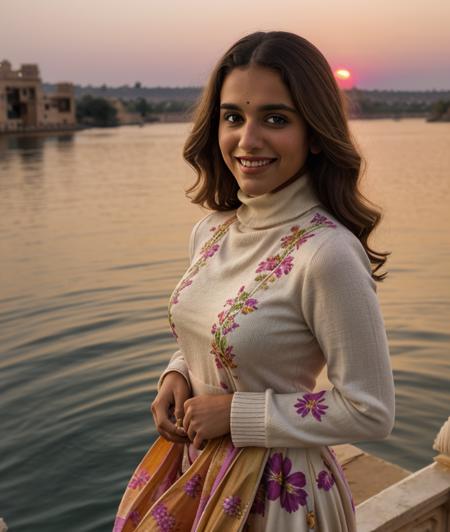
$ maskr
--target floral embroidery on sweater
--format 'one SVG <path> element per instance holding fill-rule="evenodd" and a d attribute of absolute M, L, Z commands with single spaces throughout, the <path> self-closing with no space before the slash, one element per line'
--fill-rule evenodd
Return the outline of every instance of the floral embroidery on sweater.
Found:
<path fill-rule="evenodd" d="M 218 321 L 212 325 L 211 330 L 213 337 L 210 353 L 214 356 L 216 366 L 220 371 L 225 368 L 234 369 L 238 367 L 234 359 L 236 355 L 233 351 L 233 346 L 229 345 L 227 336 L 240 326 L 236 320 L 239 314 L 246 315 L 258 309 L 258 300 L 252 296 L 260 290 L 266 290 L 275 282 L 291 272 L 294 262 L 294 253 L 304 243 L 315 235 L 314 231 L 323 227 L 337 227 L 334 223 L 325 216 L 316 213 L 310 221 L 310 225 L 303 229 L 296 225 L 292 226 L 289 234 L 280 239 L 281 244 L 280 249 L 275 255 L 268 257 L 259 263 L 255 271 L 257 275 L 254 279 L 257 283 L 256 287 L 250 292 L 245 290 L 245 286 L 240 287 L 236 296 L 232 299 L 228 299 L 224 305 L 225 309 L 218 313 Z M 228 389 L 227 385 L 221 380 L 221 385 L 224 389 Z M 237 379 L 235 374 L 233 377 Z"/>
<path fill-rule="evenodd" d="M 300 471 L 291 473 L 292 463 L 288 457 L 283 457 L 282 453 L 274 453 L 269 459 L 266 465 L 264 476 L 267 488 L 267 496 L 268 500 L 274 501 L 279 498 L 281 507 L 290 513 L 297 511 L 300 506 L 306 506 L 308 494 L 303 488 L 306 484 L 305 474 Z"/>
<path fill-rule="evenodd" d="M 221 369 L 225 366 L 231 369 L 237 367 L 232 360 L 236 355 L 232 352 L 233 346 L 227 344 L 226 335 L 240 326 L 235 322 L 235 318 L 239 313 L 248 314 L 256 310 L 258 301 L 254 298 L 250 298 L 248 292 L 245 291 L 245 287 L 241 286 L 235 299 L 228 299 L 223 307 L 229 307 L 227 312 L 222 310 L 218 315 L 218 324 L 214 323 L 210 331 L 214 336 L 210 353 L 214 355 L 217 369 Z"/>
<path fill-rule="evenodd" d="M 204 267 L 209 259 L 215 255 L 220 248 L 219 242 L 227 232 L 232 223 L 236 220 L 236 214 L 228 219 L 222 224 L 217 227 L 213 227 L 209 230 L 215 232 L 210 239 L 204 243 L 200 251 L 200 256 L 196 262 L 189 268 L 183 278 L 177 286 L 170 297 L 168 317 L 173 336 L 178 339 L 178 337 L 173 319 L 171 307 L 179 302 L 180 293 L 186 288 L 192 284 L 194 278 L 203 266 Z"/>
<path fill-rule="evenodd" d="M 322 421 L 321 416 L 326 414 L 325 410 L 329 408 L 326 404 L 322 404 L 325 400 L 324 396 L 327 390 L 323 390 L 316 393 L 307 393 L 303 394 L 302 398 L 299 398 L 297 404 L 296 402 L 294 406 L 298 414 L 301 414 L 302 419 L 311 412 L 312 416 L 319 421 Z"/>

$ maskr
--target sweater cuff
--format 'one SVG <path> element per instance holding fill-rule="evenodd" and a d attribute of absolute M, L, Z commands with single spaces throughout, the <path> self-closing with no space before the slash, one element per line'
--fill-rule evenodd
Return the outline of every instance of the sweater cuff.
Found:
<path fill-rule="evenodd" d="M 163 380 L 167 374 L 174 371 L 182 375 L 185 379 L 189 387 L 190 392 L 192 392 L 191 384 L 189 377 L 189 373 L 185 363 L 183 360 L 175 360 L 169 364 L 160 377 L 157 386 L 157 391 L 159 391 L 162 384 Z"/>
<path fill-rule="evenodd" d="M 230 428 L 232 442 L 235 447 L 246 447 L 251 446 L 262 447 L 266 447 L 266 439 L 265 414 L 266 406 L 265 393 L 249 392 L 234 392 L 231 405 Z"/>

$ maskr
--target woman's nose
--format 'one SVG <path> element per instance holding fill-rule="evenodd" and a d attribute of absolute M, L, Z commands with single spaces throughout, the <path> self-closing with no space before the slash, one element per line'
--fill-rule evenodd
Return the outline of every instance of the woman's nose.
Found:
<path fill-rule="evenodd" d="M 240 135 L 239 146 L 243 151 L 248 152 L 262 147 L 263 141 L 259 125 L 251 122 L 246 122 L 240 129 Z"/>

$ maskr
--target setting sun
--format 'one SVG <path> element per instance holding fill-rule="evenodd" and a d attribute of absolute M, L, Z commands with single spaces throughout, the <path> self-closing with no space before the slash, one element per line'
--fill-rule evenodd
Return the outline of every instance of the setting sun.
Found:
<path fill-rule="evenodd" d="M 335 76 L 339 79 L 346 80 L 350 78 L 351 76 L 351 74 L 349 70 L 344 69 L 340 69 L 335 71 Z"/>

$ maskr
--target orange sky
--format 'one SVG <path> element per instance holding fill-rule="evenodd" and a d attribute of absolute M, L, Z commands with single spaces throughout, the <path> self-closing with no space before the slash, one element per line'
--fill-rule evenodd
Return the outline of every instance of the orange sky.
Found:
<path fill-rule="evenodd" d="M 285 30 L 297 33 L 312 41 L 325 54 L 333 68 L 346 68 L 353 72 L 352 84 L 362 88 L 397 89 L 450 89 L 450 2 L 446 0 L 276 0 L 230 0 L 216 3 L 210 0 L 48 0 L 3 0 L 0 9 L 0 59 L 10 59 L 15 69 L 23 62 L 38 62 L 45 81 L 66 80 L 81 83 L 121 85 L 141 81 L 144 85 L 179 86 L 203 84 L 211 67 L 223 51 L 238 38 L 252 31 Z"/>

